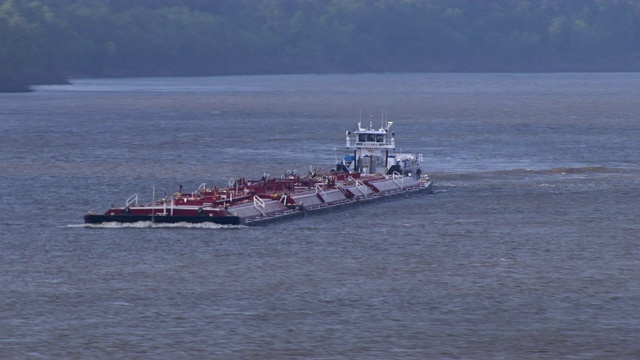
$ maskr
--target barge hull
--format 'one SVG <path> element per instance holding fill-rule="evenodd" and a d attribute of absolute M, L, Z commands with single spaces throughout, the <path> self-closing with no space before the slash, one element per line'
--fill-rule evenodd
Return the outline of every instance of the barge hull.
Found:
<path fill-rule="evenodd" d="M 408 197 L 414 194 L 429 194 L 433 192 L 431 181 L 424 186 L 400 190 L 391 192 L 377 193 L 368 197 L 359 197 L 336 203 L 325 203 L 313 206 L 300 208 L 298 211 L 280 215 L 272 216 L 255 217 L 242 220 L 243 225 L 250 226 L 256 226 L 265 225 L 284 220 L 322 214 L 337 212 L 360 206 L 367 204 Z"/>
<path fill-rule="evenodd" d="M 109 215 L 89 214 L 84 216 L 84 222 L 88 224 L 98 224 L 110 222 L 126 223 L 145 222 L 145 221 L 159 223 L 213 223 L 225 225 L 241 225 L 242 219 L 237 216 L 219 216 L 215 217 L 209 216 L 181 216 L 159 215 L 154 216 L 148 215 Z"/>

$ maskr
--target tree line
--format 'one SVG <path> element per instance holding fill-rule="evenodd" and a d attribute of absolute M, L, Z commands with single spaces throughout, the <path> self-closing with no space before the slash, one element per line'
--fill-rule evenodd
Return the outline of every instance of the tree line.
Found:
<path fill-rule="evenodd" d="M 640 0 L 228 0 L 0 0 L 0 89 L 12 91 L 27 90 L 29 84 L 64 82 L 69 77 L 86 77 L 300 73 L 479 71 L 640 71 Z"/>

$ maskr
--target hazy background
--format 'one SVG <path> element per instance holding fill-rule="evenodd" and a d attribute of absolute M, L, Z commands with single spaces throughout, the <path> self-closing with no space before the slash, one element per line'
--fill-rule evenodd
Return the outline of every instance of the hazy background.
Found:
<path fill-rule="evenodd" d="M 249 74 L 400 72 L 522 72 L 588 71 L 638 71 L 640 67 L 640 2 L 636 0 L 541 0 L 537 1 L 517 0 L 413 0 L 225 0 L 209 1 L 187 0 L 0 0 L 0 90 L 9 91 L 26 90 L 28 84 L 59 83 L 70 77 L 238 75 Z"/>

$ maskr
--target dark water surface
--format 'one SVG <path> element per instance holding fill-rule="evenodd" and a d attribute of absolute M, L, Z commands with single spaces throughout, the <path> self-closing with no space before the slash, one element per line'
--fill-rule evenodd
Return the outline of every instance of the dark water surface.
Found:
<path fill-rule="evenodd" d="M 0 94 L 0 359 L 224 358 L 253 359 L 311 358 L 414 359 L 640 359 L 640 73 L 625 74 L 445 74 L 269 76 L 79 80 L 72 85 L 39 87 L 33 94 Z M 179 183 L 192 190 L 202 183 L 226 185 L 228 178 L 279 175 L 290 168 L 305 173 L 310 166 L 331 166 L 344 149 L 344 132 L 372 114 L 377 125 L 384 110 L 394 122 L 399 146 L 425 155 L 427 171 L 436 182 L 433 194 L 257 228 L 113 226 L 85 228 L 81 219 L 87 210 L 103 211 L 136 192 L 145 200 L 177 191 Z"/>

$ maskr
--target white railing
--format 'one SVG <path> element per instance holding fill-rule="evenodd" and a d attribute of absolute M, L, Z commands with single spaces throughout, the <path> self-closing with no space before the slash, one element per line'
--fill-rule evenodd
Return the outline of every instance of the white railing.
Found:
<path fill-rule="evenodd" d="M 403 182 L 404 180 L 404 176 L 395 171 L 392 174 L 392 178 L 395 183 L 401 188 L 404 188 Z"/>
<path fill-rule="evenodd" d="M 356 179 L 355 186 L 358 190 L 362 192 L 365 198 L 367 198 L 369 188 L 363 183 L 360 180 Z"/>
<path fill-rule="evenodd" d="M 323 196 L 326 197 L 326 193 L 325 192 L 320 185 L 321 184 L 316 184 L 315 189 L 316 187 L 316 194 L 322 193 Z"/>
<path fill-rule="evenodd" d="M 138 205 L 138 197 L 137 193 L 129 197 L 126 201 L 126 206 L 124 207 L 128 207 L 132 204 Z"/>
<path fill-rule="evenodd" d="M 395 141 L 391 140 L 391 141 L 382 142 L 370 141 L 362 142 L 356 141 L 352 141 L 349 139 L 346 144 L 347 149 L 348 148 L 354 147 L 371 148 L 385 148 L 390 149 L 395 148 Z"/>
<path fill-rule="evenodd" d="M 266 209 L 266 204 L 264 200 L 259 197 L 255 195 L 254 196 L 253 198 L 254 202 L 254 206 L 255 206 L 257 210 L 261 212 L 263 216 L 267 216 L 266 215 L 264 210 Z"/>

